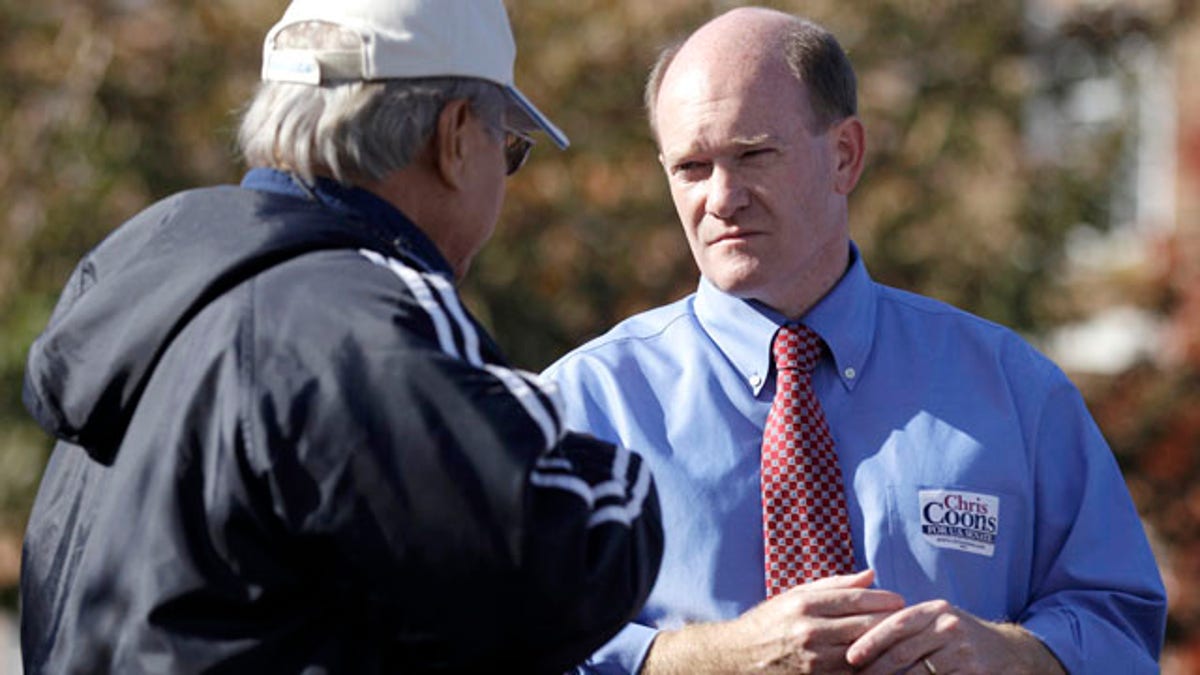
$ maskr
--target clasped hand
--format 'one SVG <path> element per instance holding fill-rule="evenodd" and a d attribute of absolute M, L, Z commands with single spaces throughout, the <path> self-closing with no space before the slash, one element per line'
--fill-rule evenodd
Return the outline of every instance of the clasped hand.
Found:
<path fill-rule="evenodd" d="M 982 621 L 940 599 L 907 606 L 900 594 L 871 588 L 875 574 L 868 570 L 856 574 L 832 577 L 799 586 L 766 601 L 729 622 L 688 627 L 680 631 L 659 634 L 643 672 L 786 673 L 862 673 L 866 675 L 975 673 L 1062 672 L 1058 663 L 1041 642 L 1019 626 Z"/>

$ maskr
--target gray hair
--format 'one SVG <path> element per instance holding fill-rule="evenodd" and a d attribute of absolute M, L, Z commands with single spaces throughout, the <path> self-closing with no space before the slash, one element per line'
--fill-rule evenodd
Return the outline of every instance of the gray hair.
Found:
<path fill-rule="evenodd" d="M 784 61 L 801 86 L 806 87 L 810 96 L 815 128 L 811 131 L 824 131 L 836 122 L 857 114 L 856 76 L 848 57 L 832 33 L 815 22 L 796 16 L 794 26 L 787 31 L 781 41 Z M 650 71 L 644 94 L 644 103 L 653 135 L 658 138 L 655 115 L 657 100 L 666 71 L 686 41 L 679 41 L 662 49 Z"/>
<path fill-rule="evenodd" d="M 448 101 L 464 99 L 494 135 L 502 129 L 506 105 L 502 91 L 496 84 L 475 78 L 439 77 L 366 82 L 356 81 L 331 82 L 322 86 L 270 81 L 261 84 L 243 114 L 237 140 L 242 154 L 249 167 L 269 167 L 294 172 L 310 182 L 319 174 L 328 174 L 346 186 L 381 179 L 389 173 L 407 166 L 432 137 L 440 112 Z M 291 48 L 346 48 L 349 32 L 331 24 L 300 24 L 292 35 L 282 32 L 276 42 Z"/>

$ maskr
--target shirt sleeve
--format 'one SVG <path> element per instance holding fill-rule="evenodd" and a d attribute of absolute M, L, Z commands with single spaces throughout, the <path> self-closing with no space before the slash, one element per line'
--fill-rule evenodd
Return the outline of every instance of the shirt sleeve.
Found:
<path fill-rule="evenodd" d="M 1161 578 L 1141 524 L 1115 460 L 1078 393 L 1064 378 L 1048 397 L 1035 430 L 1037 510 L 1032 600 L 1018 621 L 1047 645 L 1069 673 L 1155 673 L 1165 631 L 1166 601 Z"/>

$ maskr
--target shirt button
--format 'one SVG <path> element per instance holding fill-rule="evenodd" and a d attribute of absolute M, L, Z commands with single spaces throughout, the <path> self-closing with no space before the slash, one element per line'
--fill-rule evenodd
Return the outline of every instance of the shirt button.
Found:
<path fill-rule="evenodd" d="M 847 379 L 854 379 L 856 376 L 856 370 L 853 368 L 847 368 L 844 370 L 844 374 Z"/>
<path fill-rule="evenodd" d="M 758 386 L 762 383 L 762 379 L 760 375 L 754 373 L 749 379 L 750 384 L 754 387 Z"/>

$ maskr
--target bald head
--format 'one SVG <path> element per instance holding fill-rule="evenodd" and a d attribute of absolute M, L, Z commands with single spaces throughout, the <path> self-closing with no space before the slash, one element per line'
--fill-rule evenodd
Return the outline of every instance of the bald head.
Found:
<path fill-rule="evenodd" d="M 658 137 L 657 102 L 665 81 L 677 78 L 705 78 L 714 81 L 728 81 L 733 78 L 761 85 L 778 81 L 779 74 L 787 74 L 800 86 L 806 88 L 811 110 L 801 111 L 815 133 L 857 112 L 855 75 L 847 57 L 833 35 L 822 27 L 804 18 L 766 8 L 746 7 L 732 10 L 715 18 L 702 26 L 683 42 L 663 50 L 651 71 L 645 94 L 645 102 L 652 130 Z"/>
<path fill-rule="evenodd" d="M 683 44 L 677 56 L 681 60 L 718 57 L 718 60 L 736 67 L 747 65 L 758 66 L 763 60 L 777 60 L 782 63 L 782 48 L 788 34 L 803 28 L 805 21 L 793 15 L 771 9 L 752 7 L 745 7 L 729 11 L 709 21 L 694 32 Z"/>

